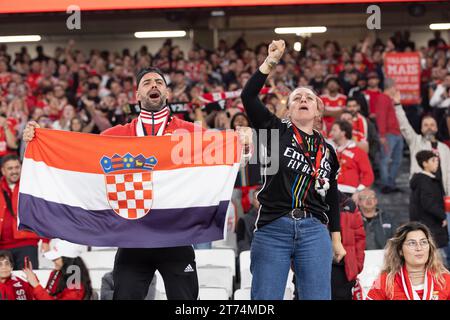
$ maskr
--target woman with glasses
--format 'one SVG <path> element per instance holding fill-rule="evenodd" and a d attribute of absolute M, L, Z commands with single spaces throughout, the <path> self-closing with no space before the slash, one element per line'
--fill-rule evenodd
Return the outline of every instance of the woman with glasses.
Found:
<path fill-rule="evenodd" d="M 450 300 L 450 274 L 443 264 L 442 259 L 434 242 L 431 236 L 430 230 L 424 224 L 417 222 L 410 222 L 398 228 L 393 238 L 388 241 L 385 250 L 385 257 L 384 266 L 380 276 L 374 283 L 367 296 L 367 300 Z"/>

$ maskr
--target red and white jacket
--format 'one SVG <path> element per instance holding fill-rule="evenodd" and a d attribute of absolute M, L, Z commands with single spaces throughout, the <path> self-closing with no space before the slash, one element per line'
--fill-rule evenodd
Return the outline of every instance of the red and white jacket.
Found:
<path fill-rule="evenodd" d="M 402 270 L 395 275 L 392 292 L 388 292 L 387 287 L 387 274 L 383 273 L 375 280 L 367 295 L 366 300 L 450 300 L 450 274 L 443 274 L 445 284 L 442 286 L 435 280 L 433 275 L 430 271 L 426 272 L 424 287 L 419 290 L 415 290 L 410 281 L 408 275 L 406 268 L 403 266 Z"/>
<path fill-rule="evenodd" d="M 34 298 L 33 289 L 29 283 L 22 279 L 13 275 L 4 283 L 0 283 L 1 289 L 0 288 L 1 295 L 1 299 L 6 300 L 33 300 Z"/>
<path fill-rule="evenodd" d="M 328 94 L 320 96 L 320 97 L 324 104 L 325 111 L 342 111 L 346 104 L 347 98 L 345 95 L 339 93 L 334 97 L 332 97 Z M 327 132 L 329 132 L 332 126 L 332 125 L 336 119 L 334 117 L 326 116 L 323 119 L 325 123 L 327 128 Z"/>
<path fill-rule="evenodd" d="M 345 145 L 336 148 L 336 151 L 340 165 L 340 171 L 338 177 L 338 187 L 339 191 L 352 194 L 363 189 L 371 186 L 374 181 L 374 174 L 367 153 L 357 147 L 354 141 L 348 141 Z"/>
<path fill-rule="evenodd" d="M 12 191 L 6 181 L 5 177 L 0 178 L 0 250 L 5 250 L 27 246 L 37 246 L 40 239 L 47 244 L 50 239 L 41 238 L 36 234 L 30 231 L 24 230 L 18 230 L 17 210 L 11 213 L 8 208 L 7 202 L 3 193 L 6 192 L 11 200 L 12 209 L 18 208 L 18 202 L 19 186 L 20 182 L 17 182 Z"/>

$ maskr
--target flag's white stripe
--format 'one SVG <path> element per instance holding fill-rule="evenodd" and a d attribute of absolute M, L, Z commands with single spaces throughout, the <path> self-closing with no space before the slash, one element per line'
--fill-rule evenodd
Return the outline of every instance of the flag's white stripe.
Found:
<path fill-rule="evenodd" d="M 220 201 L 230 200 L 239 164 L 232 166 L 213 166 L 186 168 L 153 172 L 153 202 L 152 209 L 162 209 L 196 207 L 217 205 Z M 106 182 L 103 174 L 81 173 L 49 167 L 44 163 L 25 158 L 23 165 L 20 192 L 54 202 L 82 208 L 88 210 L 100 210 L 111 209 L 108 203 L 106 193 Z"/>

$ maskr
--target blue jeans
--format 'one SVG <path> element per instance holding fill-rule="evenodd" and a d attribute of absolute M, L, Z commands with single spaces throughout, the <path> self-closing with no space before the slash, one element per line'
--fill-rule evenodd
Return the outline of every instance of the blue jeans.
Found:
<path fill-rule="evenodd" d="M 283 300 L 288 274 L 292 260 L 294 264 L 294 270 L 296 277 L 296 285 L 300 300 L 331 300 L 331 276 L 332 254 L 331 238 L 327 227 L 315 218 L 308 218 L 300 220 L 295 220 L 287 216 L 283 216 L 262 227 L 255 232 L 251 247 L 251 265 L 252 281 L 251 296 L 252 300 Z"/>
<path fill-rule="evenodd" d="M 381 146 L 380 155 L 380 174 L 381 182 L 382 186 L 386 186 L 394 188 L 396 185 L 395 181 L 400 167 L 403 153 L 403 144 L 404 146 L 403 137 L 400 135 L 385 134 L 386 139 L 388 144 L 387 151 L 382 144 Z"/>

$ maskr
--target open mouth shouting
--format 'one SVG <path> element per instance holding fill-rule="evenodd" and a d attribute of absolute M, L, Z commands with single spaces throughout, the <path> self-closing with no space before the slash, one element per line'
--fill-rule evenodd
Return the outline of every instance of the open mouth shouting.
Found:
<path fill-rule="evenodd" d="M 300 106 L 299 110 L 302 111 L 300 110 L 308 111 L 309 110 L 307 106 L 305 105 L 300 105 Z"/>
<path fill-rule="evenodd" d="M 161 96 L 160 92 L 156 90 L 152 90 L 151 92 L 150 90 L 149 96 L 150 100 L 154 101 L 158 101 L 159 100 Z"/>

